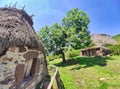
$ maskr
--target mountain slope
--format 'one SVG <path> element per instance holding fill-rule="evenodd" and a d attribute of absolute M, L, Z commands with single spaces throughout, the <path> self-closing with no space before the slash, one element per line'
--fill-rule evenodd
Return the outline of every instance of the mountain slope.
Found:
<path fill-rule="evenodd" d="M 120 34 L 118 34 L 112 37 L 112 38 L 118 42 L 120 45 Z"/>

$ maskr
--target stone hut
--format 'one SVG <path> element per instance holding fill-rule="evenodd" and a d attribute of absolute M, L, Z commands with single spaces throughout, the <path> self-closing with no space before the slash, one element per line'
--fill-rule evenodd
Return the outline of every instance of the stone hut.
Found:
<path fill-rule="evenodd" d="M 111 44 L 111 45 L 115 45 L 118 44 L 117 41 L 114 40 L 110 35 L 104 34 L 92 34 L 91 37 L 91 39 L 93 43 L 95 46 L 86 48 L 85 49 L 81 49 L 81 54 L 79 55 L 84 56 L 105 56 L 109 54 L 110 54 L 109 48 L 108 50 L 106 46 L 106 45 Z"/>
<path fill-rule="evenodd" d="M 97 56 L 105 56 L 109 54 L 110 52 L 106 47 L 102 46 L 94 46 L 96 47 L 91 47 L 83 49 L 81 49 L 81 56 L 94 56 L 92 57 Z"/>
<path fill-rule="evenodd" d="M 48 73 L 46 60 L 45 57 L 44 48 L 37 36 L 32 26 L 33 24 L 33 22 L 30 16 L 23 10 L 18 9 L 14 8 L 0 8 L 0 89 L 35 89 L 36 85 L 44 79 Z"/>

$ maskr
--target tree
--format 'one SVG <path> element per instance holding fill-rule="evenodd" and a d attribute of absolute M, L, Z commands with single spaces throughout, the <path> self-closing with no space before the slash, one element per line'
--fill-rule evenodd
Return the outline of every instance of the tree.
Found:
<path fill-rule="evenodd" d="M 54 24 L 50 27 L 46 26 L 39 31 L 38 34 L 39 36 L 42 40 L 45 45 L 46 49 L 47 49 L 47 53 L 58 54 L 62 54 L 63 63 L 64 61 L 65 63 L 65 58 L 64 51 L 66 44 L 66 34 L 63 28 L 57 23 Z"/>
<path fill-rule="evenodd" d="M 66 17 L 63 18 L 62 23 L 63 26 L 66 30 L 67 34 L 67 38 L 68 46 L 72 46 L 74 49 L 78 49 L 83 48 L 90 45 L 91 43 L 91 36 L 89 34 L 91 33 L 87 30 L 88 26 L 88 25 L 90 21 L 88 17 L 85 12 L 81 11 L 78 10 L 78 8 L 74 8 L 76 9 L 71 10 L 67 13 Z"/>
<path fill-rule="evenodd" d="M 76 8 L 72 10 L 70 10 L 67 14 L 67 16 L 63 18 L 62 25 L 61 27 L 58 23 L 53 24 L 51 27 L 46 26 L 39 31 L 38 34 L 38 35 L 42 40 L 45 46 L 46 50 L 48 54 L 62 54 L 63 63 L 64 61 L 65 63 L 65 58 L 64 51 L 66 48 L 66 47 L 70 48 L 68 47 L 73 47 L 75 49 L 79 49 L 89 45 L 91 42 L 89 32 L 87 29 L 89 27 L 87 27 L 89 23 L 89 19 L 85 12 L 81 11 L 80 11 Z"/>
<path fill-rule="evenodd" d="M 54 45 L 51 43 L 52 39 L 51 40 L 51 36 L 50 32 L 51 34 L 50 27 L 46 26 L 44 27 L 39 31 L 37 35 L 38 35 L 38 36 L 42 41 L 45 48 L 47 54 L 49 54 L 51 52 Z"/>

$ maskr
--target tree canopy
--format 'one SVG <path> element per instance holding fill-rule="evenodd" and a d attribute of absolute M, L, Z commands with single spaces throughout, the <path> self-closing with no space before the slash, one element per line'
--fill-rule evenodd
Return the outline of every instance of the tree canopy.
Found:
<path fill-rule="evenodd" d="M 87 30 L 88 26 L 89 22 L 90 22 L 89 18 L 86 14 L 85 12 L 81 11 L 78 10 L 78 8 L 74 8 L 76 9 L 71 10 L 67 13 L 66 17 L 64 17 L 62 21 L 62 25 L 66 30 L 68 37 L 67 42 L 68 40 L 69 45 L 73 47 L 74 49 L 78 49 L 83 48 L 86 46 L 90 45 L 91 41 L 90 36 L 89 34 L 91 33 Z"/>
<path fill-rule="evenodd" d="M 90 45 L 91 41 L 89 33 L 91 33 L 87 30 L 88 26 L 89 22 L 90 22 L 88 17 L 85 12 L 81 11 L 80 11 L 76 8 L 74 9 L 69 11 L 65 17 L 64 17 L 62 21 L 62 25 L 60 25 L 57 23 L 56 23 L 51 26 L 50 27 L 46 26 L 39 30 L 41 31 L 38 32 L 38 36 L 40 37 L 44 44 L 47 52 L 49 54 L 62 54 L 63 61 L 65 61 L 64 51 L 66 48 L 70 48 L 71 47 L 75 49 L 78 49 L 83 48 L 89 45 Z"/>
<path fill-rule="evenodd" d="M 50 27 L 46 26 L 39 31 L 38 34 L 38 35 L 42 40 L 46 49 L 47 53 L 49 54 L 53 53 L 51 54 L 62 54 L 63 60 L 64 61 L 65 61 L 64 50 L 66 46 L 66 38 L 67 36 L 63 28 L 57 23 L 54 24 Z"/>

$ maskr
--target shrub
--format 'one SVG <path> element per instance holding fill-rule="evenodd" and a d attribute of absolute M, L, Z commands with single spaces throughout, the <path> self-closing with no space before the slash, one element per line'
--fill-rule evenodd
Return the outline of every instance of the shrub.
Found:
<path fill-rule="evenodd" d="M 50 55 L 48 56 L 47 57 L 48 62 L 49 61 L 53 61 L 53 60 L 61 58 L 60 57 L 60 55 Z"/>
<path fill-rule="evenodd" d="M 120 45 L 109 45 L 107 46 L 111 52 L 111 54 L 116 55 L 120 55 Z"/>
<path fill-rule="evenodd" d="M 71 51 L 67 51 L 65 54 L 65 55 L 67 58 L 79 56 L 80 54 L 80 50 L 69 50 Z"/>

